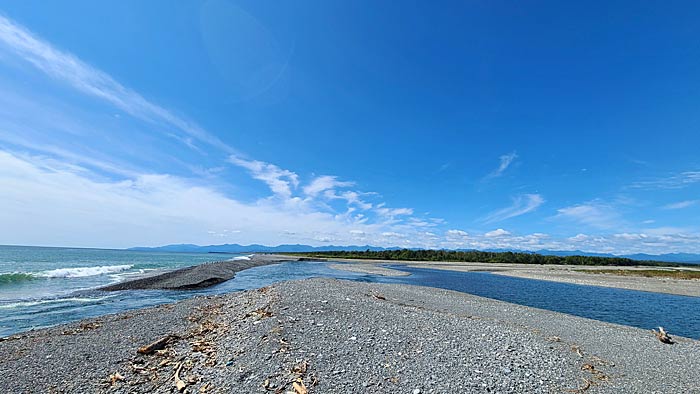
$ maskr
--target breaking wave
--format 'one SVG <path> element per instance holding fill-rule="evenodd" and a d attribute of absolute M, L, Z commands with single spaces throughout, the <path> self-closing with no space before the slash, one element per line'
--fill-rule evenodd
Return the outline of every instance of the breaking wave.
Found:
<path fill-rule="evenodd" d="M 45 278 L 75 278 L 95 276 L 117 273 L 131 269 L 134 265 L 115 265 L 111 266 L 82 267 L 70 268 L 63 268 L 52 270 L 44 271 L 34 274 L 35 276 Z"/>

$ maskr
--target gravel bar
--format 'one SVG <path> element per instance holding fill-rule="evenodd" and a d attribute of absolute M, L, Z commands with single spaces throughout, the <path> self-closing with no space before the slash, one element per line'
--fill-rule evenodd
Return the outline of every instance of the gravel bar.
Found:
<path fill-rule="evenodd" d="M 282 282 L 262 289 L 219 296 L 198 297 L 167 305 L 103 317 L 21 334 L 0 340 L 0 386 L 5 393 L 283 393 L 412 393 L 700 393 L 697 372 L 700 368 L 700 342 L 678 337 L 672 346 L 659 342 L 651 332 L 502 302 L 446 290 L 418 286 L 377 284 L 325 279 Z M 138 348 L 164 338 L 162 349 L 149 354 L 137 354 Z"/>
<path fill-rule="evenodd" d="M 232 279 L 237 272 L 250 268 L 289 261 L 299 261 L 301 258 L 278 255 L 267 255 L 255 254 L 248 260 L 229 260 L 202 264 L 172 271 L 157 275 L 122 282 L 100 288 L 103 291 L 116 291 L 141 289 L 158 290 L 190 290 L 206 288 Z"/>
<path fill-rule="evenodd" d="M 361 264 L 339 263 L 337 264 L 329 264 L 328 266 L 333 269 L 359 273 L 365 273 L 375 275 L 386 276 L 391 277 L 406 276 L 410 276 L 411 274 L 407 272 L 392 269 L 378 266 L 374 264 Z"/>

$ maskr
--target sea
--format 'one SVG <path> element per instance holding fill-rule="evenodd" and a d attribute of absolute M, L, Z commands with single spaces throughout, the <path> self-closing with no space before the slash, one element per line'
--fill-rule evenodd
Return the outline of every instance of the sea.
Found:
<path fill-rule="evenodd" d="M 289 262 L 252 268 L 240 272 L 231 280 L 206 289 L 190 291 L 139 290 L 132 291 L 104 292 L 96 289 L 109 284 L 212 261 L 248 259 L 248 254 L 174 253 L 120 250 L 0 246 L 0 337 L 78 320 L 173 302 L 194 296 L 222 294 L 262 287 L 279 281 L 323 277 L 366 282 L 407 284 L 442 288 L 537 308 L 545 309 L 602 321 L 647 329 L 663 326 L 673 334 L 700 340 L 700 297 L 692 297 L 509 277 L 482 272 L 460 272 L 415 268 L 391 263 L 386 267 L 408 272 L 410 276 L 388 277 L 331 269 L 328 262 Z"/>

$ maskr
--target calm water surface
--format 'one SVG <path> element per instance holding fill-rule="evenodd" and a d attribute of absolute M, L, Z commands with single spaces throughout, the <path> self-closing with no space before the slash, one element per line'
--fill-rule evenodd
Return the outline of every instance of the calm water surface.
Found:
<path fill-rule="evenodd" d="M 700 297 L 682 296 L 594 286 L 588 286 L 503 276 L 482 272 L 459 272 L 429 269 L 422 269 L 393 265 L 387 267 L 411 273 L 409 277 L 399 277 L 389 281 L 396 283 L 416 284 L 458 291 L 527 306 L 550 310 L 608 322 L 648 329 L 656 328 L 660 325 L 670 332 L 683 336 L 700 339 Z"/>

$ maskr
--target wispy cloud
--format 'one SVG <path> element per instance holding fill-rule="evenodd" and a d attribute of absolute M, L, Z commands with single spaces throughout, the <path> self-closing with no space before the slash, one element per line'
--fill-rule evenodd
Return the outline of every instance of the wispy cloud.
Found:
<path fill-rule="evenodd" d="M 313 197 L 324 191 L 333 189 L 338 188 L 349 187 L 354 186 L 354 182 L 344 181 L 339 181 L 336 176 L 329 176 L 320 176 L 316 178 L 308 185 L 303 188 L 304 193 L 309 196 Z"/>
<path fill-rule="evenodd" d="M 500 163 L 497 169 L 488 174 L 485 179 L 489 179 L 499 177 L 503 175 L 504 173 L 518 157 L 516 151 L 511 153 L 500 156 Z"/>
<path fill-rule="evenodd" d="M 30 64 L 50 77 L 68 85 L 84 93 L 104 100 L 133 116 L 151 122 L 164 123 L 197 140 L 223 150 L 228 153 L 235 153 L 235 150 L 196 124 L 172 113 L 164 108 L 151 102 L 136 92 L 119 83 L 106 73 L 85 63 L 75 56 L 67 52 L 62 51 L 36 36 L 23 27 L 0 15 L 0 43 Z M 182 138 L 183 142 L 189 141 Z"/>
<path fill-rule="evenodd" d="M 299 184 L 298 175 L 291 171 L 283 169 L 273 164 L 255 160 L 246 160 L 232 154 L 229 158 L 229 162 L 240 167 L 247 169 L 253 178 L 260 180 L 266 183 L 275 195 L 287 199 L 292 196 L 292 188 L 296 188 Z"/>
<path fill-rule="evenodd" d="M 501 221 L 528 213 L 533 211 L 540 207 L 545 201 L 541 195 L 537 194 L 525 194 L 514 198 L 513 199 L 513 203 L 509 206 L 491 213 L 481 220 L 485 223 L 492 223 Z"/>
<path fill-rule="evenodd" d="M 561 219 L 578 223 L 601 229 L 608 229 L 622 226 L 622 221 L 620 215 L 612 206 L 596 201 L 586 203 L 562 208 L 557 210 L 557 215 L 553 218 Z"/>
<path fill-rule="evenodd" d="M 665 177 L 660 177 L 636 182 L 631 185 L 632 188 L 647 189 L 681 189 L 700 182 L 700 171 L 685 171 L 679 173 L 670 175 Z"/>
<path fill-rule="evenodd" d="M 380 215 L 389 218 L 394 218 L 398 216 L 404 216 L 413 214 L 413 209 L 409 208 L 389 208 L 384 206 L 384 204 L 379 204 L 374 210 Z"/>
<path fill-rule="evenodd" d="M 682 201 L 665 205 L 662 209 L 673 210 L 682 209 L 690 207 L 695 205 L 700 204 L 700 200 L 684 200 L 686 201 Z"/>

